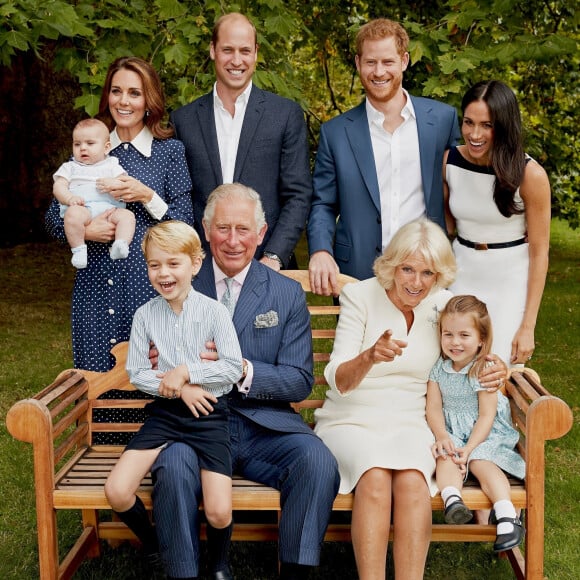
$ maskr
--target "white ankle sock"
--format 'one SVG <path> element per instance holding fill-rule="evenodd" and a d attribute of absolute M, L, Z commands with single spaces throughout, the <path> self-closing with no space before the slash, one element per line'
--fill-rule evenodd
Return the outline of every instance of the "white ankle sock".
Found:
<path fill-rule="evenodd" d="M 71 262 L 74 267 L 78 269 L 83 269 L 87 267 L 88 260 L 87 255 L 87 248 L 86 244 L 84 244 L 71 249 L 72 253 L 72 257 Z"/>
<path fill-rule="evenodd" d="M 517 514 L 513 505 L 510 500 L 500 500 L 495 502 L 493 507 L 494 507 L 496 517 L 499 521 L 499 519 L 505 517 L 511 518 L 515 518 Z M 513 524 L 506 522 L 502 522 L 497 525 L 497 535 L 511 533 L 514 528 Z"/>
<path fill-rule="evenodd" d="M 127 241 L 122 239 L 114 241 L 110 249 L 110 256 L 112 260 L 123 259 L 127 258 L 129 253 L 129 246 Z"/>
<path fill-rule="evenodd" d="M 446 486 L 441 492 L 441 496 L 443 500 L 445 508 L 460 500 L 456 497 L 451 496 L 457 496 L 462 497 L 460 490 L 453 486 Z"/>

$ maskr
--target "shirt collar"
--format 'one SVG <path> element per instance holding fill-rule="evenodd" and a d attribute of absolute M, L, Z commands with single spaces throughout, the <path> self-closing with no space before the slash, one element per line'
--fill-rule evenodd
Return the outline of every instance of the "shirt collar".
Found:
<path fill-rule="evenodd" d="M 216 263 L 214 258 L 212 258 L 213 271 L 216 284 L 224 280 L 228 277 L 219 267 Z M 232 278 L 242 287 L 244 283 L 252 262 L 251 262 Z"/>
<path fill-rule="evenodd" d="M 144 156 L 147 157 L 151 157 L 152 145 L 154 137 L 150 130 L 147 126 L 144 126 L 140 133 L 130 142 L 132 146 Z M 119 137 L 115 128 L 110 134 L 110 138 L 112 149 L 114 149 L 124 143 Z"/>
<path fill-rule="evenodd" d="M 366 98 L 366 111 L 369 124 L 375 123 L 382 126 L 384 121 L 384 114 L 372 105 L 368 98 Z M 414 108 L 409 94 L 404 88 L 402 90 L 406 97 L 406 102 L 400 113 L 405 120 L 405 121 L 411 117 L 416 118 Z"/>
<path fill-rule="evenodd" d="M 252 81 L 250 81 L 247 86 L 241 94 L 237 97 L 236 101 L 236 105 L 240 104 L 241 105 L 246 106 L 252 89 Z M 223 103 L 217 92 L 217 82 L 214 82 L 213 93 L 214 107 L 223 107 Z"/>
<path fill-rule="evenodd" d="M 467 374 L 475 362 L 475 360 L 471 362 L 464 367 L 460 371 L 455 371 L 453 368 L 451 359 L 443 359 L 443 370 L 451 374 L 463 374 L 463 375 Z"/>

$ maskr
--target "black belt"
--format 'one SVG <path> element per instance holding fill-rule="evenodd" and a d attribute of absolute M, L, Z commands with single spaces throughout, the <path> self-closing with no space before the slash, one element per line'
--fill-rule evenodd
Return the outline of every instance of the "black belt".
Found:
<path fill-rule="evenodd" d="M 521 245 L 527 242 L 527 236 L 520 239 L 508 242 L 498 243 L 476 243 L 465 239 L 459 236 L 455 237 L 459 243 L 467 247 L 477 250 L 500 249 L 512 247 L 516 246 Z"/>

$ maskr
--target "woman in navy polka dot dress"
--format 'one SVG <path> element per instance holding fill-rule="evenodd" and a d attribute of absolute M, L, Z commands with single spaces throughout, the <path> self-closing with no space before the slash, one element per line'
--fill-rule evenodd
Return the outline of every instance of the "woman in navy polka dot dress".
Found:
<path fill-rule="evenodd" d="M 105 217 L 90 231 L 93 242 L 89 242 L 88 267 L 77 273 L 73 294 L 72 314 L 74 367 L 98 371 L 108 371 L 115 363 L 108 351 L 118 342 L 128 340 L 133 316 L 136 309 L 153 297 L 155 293 L 149 282 L 140 243 L 146 229 L 161 220 L 176 219 L 192 224 L 193 218 L 190 193 L 191 183 L 181 142 L 170 138 L 172 131 L 160 125 L 164 112 L 164 99 L 160 81 L 156 73 L 148 63 L 140 59 L 130 57 L 116 60 L 109 68 L 100 105 L 100 117 L 111 127 L 112 155 L 117 157 L 129 175 L 109 187 L 108 191 L 117 199 L 123 199 L 136 218 L 136 234 L 127 260 L 111 260 L 109 255 L 112 227 Z M 47 223 L 50 234 L 64 241 L 63 223 L 53 203 L 47 215 Z"/>
<path fill-rule="evenodd" d="M 147 228 L 159 221 L 174 219 L 193 224 L 193 214 L 191 201 L 191 183 L 182 143 L 172 138 L 173 130 L 163 126 L 161 122 L 165 112 L 165 101 L 161 82 L 155 70 L 144 60 L 133 57 L 118 58 L 108 69 L 99 108 L 99 116 L 111 129 L 112 155 L 117 157 L 128 174 L 112 182 L 108 180 L 98 186 L 116 198 L 125 201 L 128 209 L 134 212 L 136 219 L 136 233 L 127 259 L 112 261 L 109 254 L 109 246 L 114 237 L 114 225 L 107 221 L 107 213 L 94 219 L 87 228 L 88 267 L 76 273 L 72 305 L 72 335 L 74 367 L 103 372 L 113 367 L 114 359 L 109 352 L 116 343 L 128 340 L 134 311 L 156 295 L 148 280 L 146 265 L 139 245 Z M 47 229 L 52 236 L 65 241 L 63 221 L 60 217 L 58 203 L 52 202 L 46 217 Z"/>

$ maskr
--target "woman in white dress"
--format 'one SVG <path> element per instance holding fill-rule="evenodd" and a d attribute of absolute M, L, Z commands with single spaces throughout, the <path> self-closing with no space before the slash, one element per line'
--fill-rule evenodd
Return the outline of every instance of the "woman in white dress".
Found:
<path fill-rule="evenodd" d="M 337 458 L 341 477 L 340 494 L 355 490 L 351 532 L 359 578 L 378 580 L 385 577 L 386 558 L 392 510 L 394 514 L 394 560 L 397 578 L 409 580 L 422 578 L 430 539 L 431 521 L 431 497 L 437 490 L 432 477 L 435 465 L 430 449 L 434 439 L 426 421 L 426 387 L 429 371 L 439 355 L 438 314 L 452 294 L 444 289 L 452 282 L 455 274 L 455 261 L 450 244 L 442 228 L 425 219 L 402 226 L 374 266 L 375 278 L 345 286 L 340 297 L 341 309 L 333 351 L 324 373 L 330 386 L 323 407 L 315 412 L 316 432 Z M 480 377 L 486 387 L 497 388 L 506 376 L 506 368 L 501 363 L 490 367 Z"/>
<path fill-rule="evenodd" d="M 514 92 L 502 82 L 493 80 L 477 83 L 465 94 L 462 104 L 463 117 L 461 129 L 465 144 L 449 150 L 444 158 L 443 170 L 448 232 L 457 235 L 453 244 L 458 268 L 455 282 L 449 289 L 455 294 L 473 294 L 487 304 L 494 328 L 493 350 L 510 365 L 523 364 L 530 359 L 535 347 L 534 332 L 548 268 L 551 198 L 549 181 L 543 168 L 524 153 L 520 112 Z"/>

